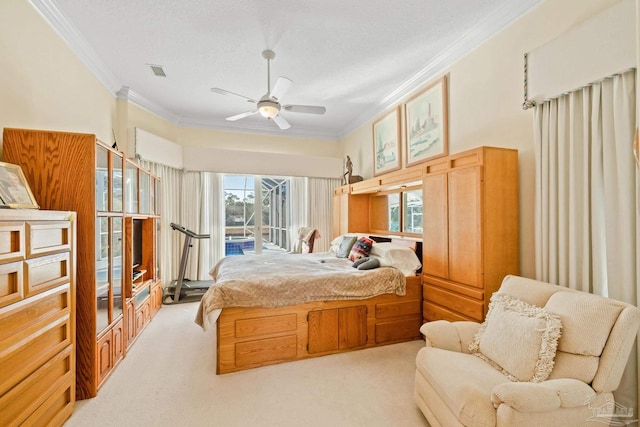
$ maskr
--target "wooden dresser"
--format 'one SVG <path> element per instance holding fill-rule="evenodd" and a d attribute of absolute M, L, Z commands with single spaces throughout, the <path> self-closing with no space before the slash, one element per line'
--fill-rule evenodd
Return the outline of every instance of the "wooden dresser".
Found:
<path fill-rule="evenodd" d="M 0 426 L 35 425 L 61 426 L 71 415 L 75 402 L 75 265 L 76 228 L 75 213 L 69 212 L 26 210 L 0 210 Z"/>

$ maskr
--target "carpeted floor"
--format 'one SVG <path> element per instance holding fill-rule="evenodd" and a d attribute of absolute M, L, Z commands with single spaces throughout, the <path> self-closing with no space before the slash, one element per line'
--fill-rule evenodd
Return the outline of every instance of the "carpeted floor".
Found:
<path fill-rule="evenodd" d="M 413 381 L 416 353 L 424 345 L 422 340 L 277 365 L 219 376 L 215 374 L 215 346 L 214 335 L 201 329 L 193 321 L 198 303 L 164 306 L 129 350 L 128 354 L 101 388 L 96 398 L 77 402 L 75 412 L 64 427 L 116 427 L 213 426 L 217 427 L 238 426 L 274 427 L 305 426 L 423 427 L 429 425 L 415 405 L 413 395 Z"/>

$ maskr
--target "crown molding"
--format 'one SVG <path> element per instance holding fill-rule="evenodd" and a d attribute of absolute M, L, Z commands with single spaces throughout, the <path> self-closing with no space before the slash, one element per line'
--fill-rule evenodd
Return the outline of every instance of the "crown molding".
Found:
<path fill-rule="evenodd" d="M 523 14 L 539 4 L 541 0 L 527 0 L 523 2 L 508 2 L 488 17 L 471 28 L 460 37 L 448 48 L 433 59 L 416 73 L 403 82 L 398 88 L 380 100 L 372 107 L 365 111 L 347 125 L 338 136 L 342 140 L 350 134 L 384 112 L 391 107 L 398 104 L 410 94 L 435 77 L 439 77 L 444 71 L 467 54 L 477 48 L 489 38 L 517 19 Z"/>
<path fill-rule="evenodd" d="M 107 89 L 111 94 L 115 95 L 122 85 L 114 74 L 110 71 L 106 65 L 83 37 L 78 30 L 67 18 L 60 10 L 53 0 L 28 0 L 32 5 L 69 46 L 94 75 Z"/>

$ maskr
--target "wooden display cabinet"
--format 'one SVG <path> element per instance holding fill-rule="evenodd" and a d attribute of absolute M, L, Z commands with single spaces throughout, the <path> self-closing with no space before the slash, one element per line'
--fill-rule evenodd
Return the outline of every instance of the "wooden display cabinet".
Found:
<path fill-rule="evenodd" d="M 127 242 L 126 251 L 131 261 L 127 263 L 125 270 L 125 291 L 127 311 L 135 320 L 129 319 L 129 328 L 127 336 L 127 348 L 133 343 L 139 334 L 150 321 L 152 316 L 161 307 L 162 291 L 160 282 L 155 275 L 156 269 L 156 226 L 158 219 L 153 217 L 135 216 L 127 216 L 125 220 L 126 235 L 132 237 Z M 141 196 L 141 201 L 148 205 L 149 199 Z M 147 206 L 148 213 L 151 207 Z M 144 210 L 141 203 L 140 208 Z"/>
<path fill-rule="evenodd" d="M 94 397 L 100 386 L 126 354 L 132 331 L 135 337 L 139 331 L 131 320 L 136 314 L 129 312 L 129 300 L 134 297 L 132 290 L 132 230 L 129 226 L 134 219 L 150 223 L 142 229 L 154 230 L 143 233 L 142 247 L 152 246 L 153 256 L 145 257 L 146 279 L 150 285 L 160 286 L 156 277 L 155 230 L 159 211 L 152 206 L 156 203 L 155 191 L 157 179 L 122 154 L 96 139 L 96 135 L 62 132 L 15 129 L 6 128 L 3 134 L 3 161 L 20 165 L 36 199 L 42 209 L 67 210 L 77 212 L 78 247 L 77 282 L 76 394 L 78 399 Z"/>

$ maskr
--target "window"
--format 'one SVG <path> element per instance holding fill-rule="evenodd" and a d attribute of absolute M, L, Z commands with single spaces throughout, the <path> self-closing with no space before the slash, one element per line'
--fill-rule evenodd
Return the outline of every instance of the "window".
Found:
<path fill-rule="evenodd" d="M 423 230 L 423 213 L 422 209 L 423 205 L 422 193 L 422 189 L 408 191 L 402 192 L 403 222 L 402 232 L 422 234 Z"/>
<path fill-rule="evenodd" d="M 225 175 L 223 179 L 224 185 L 225 209 L 225 255 L 241 255 L 247 253 L 281 252 L 285 250 L 287 243 L 289 201 L 289 178 L 263 177 L 248 175 Z"/>
<path fill-rule="evenodd" d="M 371 196 L 370 201 L 370 228 L 372 232 L 382 233 L 417 234 L 422 234 L 423 230 L 422 195 L 422 189 L 419 187 L 412 188 L 376 194 Z"/>

